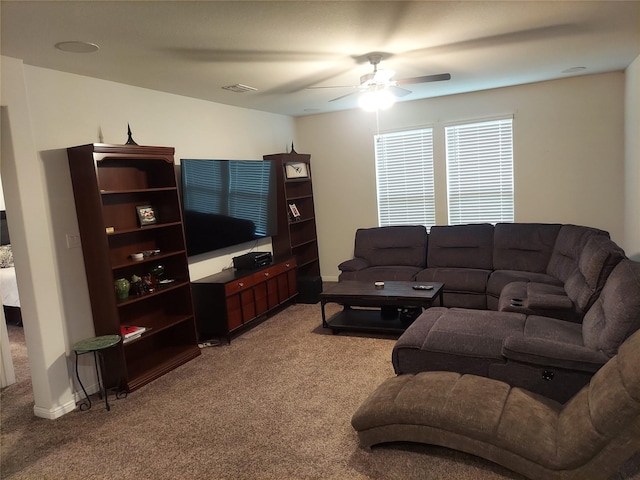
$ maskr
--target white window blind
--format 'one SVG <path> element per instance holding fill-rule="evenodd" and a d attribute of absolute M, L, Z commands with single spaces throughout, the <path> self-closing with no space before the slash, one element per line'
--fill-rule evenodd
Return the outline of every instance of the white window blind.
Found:
<path fill-rule="evenodd" d="M 514 222 L 513 151 L 512 118 L 445 127 L 446 144 L 447 181 L 449 224 Z"/>
<path fill-rule="evenodd" d="M 375 136 L 375 151 L 379 226 L 402 225 L 425 225 L 428 229 L 435 224 L 435 205 L 434 186 L 433 133 L 431 128 L 409 131 L 380 134 Z"/>

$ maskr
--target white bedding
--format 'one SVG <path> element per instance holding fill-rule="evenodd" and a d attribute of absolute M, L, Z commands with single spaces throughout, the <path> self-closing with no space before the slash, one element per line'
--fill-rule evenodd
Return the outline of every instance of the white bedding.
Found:
<path fill-rule="evenodd" d="M 7 268 L 0 268 L 0 291 L 2 299 L 2 304 L 6 306 L 20 307 L 16 277 L 15 272 L 15 267 L 11 267 Z"/>

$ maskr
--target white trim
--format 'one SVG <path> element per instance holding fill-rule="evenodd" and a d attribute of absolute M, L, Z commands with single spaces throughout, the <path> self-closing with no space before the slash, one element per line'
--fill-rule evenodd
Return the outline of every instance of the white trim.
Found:
<path fill-rule="evenodd" d="M 71 401 L 64 404 L 51 409 L 47 409 L 43 407 L 34 406 L 34 415 L 38 417 L 46 419 L 53 420 L 71 412 L 76 409 L 76 401 Z"/>
<path fill-rule="evenodd" d="M 515 118 L 515 113 L 508 114 L 483 117 L 469 119 L 464 119 L 443 123 L 441 125 L 446 128 L 447 127 L 463 125 L 503 120 L 509 119 L 514 120 Z"/>

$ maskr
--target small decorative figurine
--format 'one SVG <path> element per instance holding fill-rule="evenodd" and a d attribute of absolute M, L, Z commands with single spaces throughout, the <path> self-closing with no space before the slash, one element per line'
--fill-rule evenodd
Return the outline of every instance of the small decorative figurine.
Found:
<path fill-rule="evenodd" d="M 132 135 L 132 134 L 129 123 L 128 126 L 128 130 L 127 135 L 128 133 L 128 139 L 126 143 L 128 145 L 139 145 L 133 140 Z"/>
<path fill-rule="evenodd" d="M 143 283 L 142 278 L 137 275 L 133 275 L 131 278 L 131 291 L 133 295 L 138 296 L 145 294 L 145 288 Z"/>

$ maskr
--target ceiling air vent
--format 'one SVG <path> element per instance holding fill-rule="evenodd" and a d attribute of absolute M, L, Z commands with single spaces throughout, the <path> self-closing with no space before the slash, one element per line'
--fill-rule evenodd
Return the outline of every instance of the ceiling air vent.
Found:
<path fill-rule="evenodd" d="M 257 88 L 256 88 L 242 84 L 236 84 L 232 85 L 224 86 L 221 88 L 223 89 L 237 93 L 240 93 L 257 91 Z"/>

